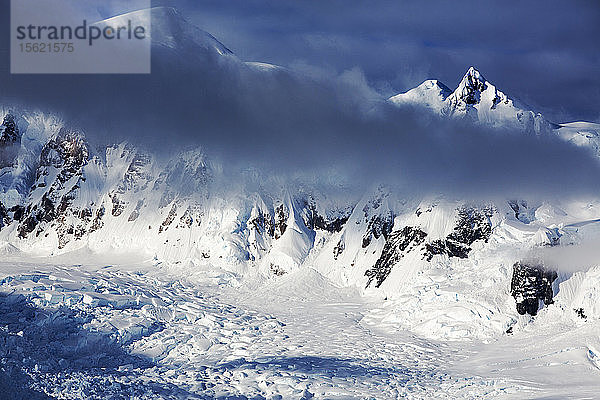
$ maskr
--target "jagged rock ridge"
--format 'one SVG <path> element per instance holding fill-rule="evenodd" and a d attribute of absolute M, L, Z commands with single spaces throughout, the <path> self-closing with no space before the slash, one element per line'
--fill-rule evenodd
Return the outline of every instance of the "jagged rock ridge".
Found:
<path fill-rule="evenodd" d="M 379 287 L 389 275 L 393 266 L 400 261 L 404 252 L 410 251 L 411 249 L 420 245 L 425 239 L 428 234 L 417 228 L 406 226 L 401 230 L 392 232 L 387 239 L 381 255 L 373 267 L 364 274 L 369 278 L 367 282 L 367 288 L 375 280 L 375 287 Z"/>
<path fill-rule="evenodd" d="M 446 255 L 450 257 L 466 258 L 471 250 L 469 246 L 478 240 L 482 240 L 487 241 L 491 233 L 491 225 L 490 218 L 494 212 L 493 207 L 488 207 L 481 210 L 473 207 L 461 207 L 458 212 L 457 224 L 453 231 L 443 240 L 436 240 L 426 244 L 425 258 L 430 262 L 435 255 Z"/>

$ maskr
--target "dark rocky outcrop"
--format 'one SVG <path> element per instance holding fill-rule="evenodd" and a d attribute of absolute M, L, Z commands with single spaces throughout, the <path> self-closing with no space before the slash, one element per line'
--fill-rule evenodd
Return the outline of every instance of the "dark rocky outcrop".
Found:
<path fill-rule="evenodd" d="M 320 215 L 317 214 L 313 221 L 312 228 L 309 225 L 309 228 L 313 229 L 320 229 L 328 232 L 333 233 L 341 231 L 345 224 L 348 220 L 349 216 L 346 216 L 329 220 Z"/>
<path fill-rule="evenodd" d="M 0 168 L 13 166 L 16 160 L 19 151 L 21 139 L 21 134 L 13 116 L 10 112 L 4 118 L 2 125 L 0 125 Z"/>
<path fill-rule="evenodd" d="M 460 100 L 464 101 L 467 104 L 477 104 L 479 101 L 480 93 L 484 91 L 487 87 L 486 81 L 478 72 L 471 68 L 467 73 L 463 79 L 462 83 L 464 84 L 462 91 L 460 94 Z"/>
<path fill-rule="evenodd" d="M 10 222 L 10 220 L 9 215 L 7 210 L 1 202 L 0 203 L 0 229 L 9 224 Z"/>
<path fill-rule="evenodd" d="M 167 216 L 160 226 L 159 229 L 159 233 L 161 233 L 164 231 L 166 231 L 174 220 L 177 214 L 177 205 L 173 204 Z"/>
<path fill-rule="evenodd" d="M 540 301 L 543 301 L 545 305 L 553 304 L 553 283 L 558 277 L 557 272 L 545 269 L 543 265 L 539 264 L 529 264 L 522 262 L 518 262 L 514 264 L 510 290 L 511 294 L 516 300 L 516 307 L 519 314 L 523 315 L 527 313 L 533 316 L 537 315 L 540 305 Z"/>
<path fill-rule="evenodd" d="M 400 230 L 392 232 L 387 239 L 380 257 L 372 268 L 364 273 L 368 278 L 367 287 L 369 287 L 374 280 L 375 282 L 375 287 L 379 287 L 389 275 L 393 267 L 403 256 L 406 252 L 419 245 L 423 242 L 427 234 L 418 228 L 407 226 Z"/>
<path fill-rule="evenodd" d="M 392 231 L 394 219 L 394 215 L 390 212 L 386 214 L 381 216 L 377 215 L 371 218 L 368 225 L 367 230 L 363 237 L 362 242 L 362 248 L 368 247 L 372 240 L 372 238 L 378 239 L 382 236 L 387 240 L 389 235 Z"/>
<path fill-rule="evenodd" d="M 288 213 L 283 204 L 281 204 L 275 209 L 274 222 L 274 235 L 275 239 L 280 238 L 285 232 L 287 228 Z"/>
<path fill-rule="evenodd" d="M 118 193 L 112 193 L 110 197 L 112 202 L 112 209 L 111 214 L 115 217 L 117 217 L 121 215 L 125 208 L 126 204 L 125 202 L 121 200 L 117 194 Z"/>
<path fill-rule="evenodd" d="M 256 231 L 261 235 L 265 233 L 271 237 L 275 236 L 274 235 L 274 224 L 272 216 L 270 214 L 266 213 L 259 209 L 258 211 L 258 215 L 254 218 L 249 221 L 249 225 L 253 226 Z"/>
<path fill-rule="evenodd" d="M 249 223 L 259 234 L 263 235 L 265 234 L 274 239 L 279 239 L 285 232 L 287 228 L 288 211 L 284 205 L 282 203 L 273 210 L 273 215 L 258 208 L 258 215 L 249 221 Z"/>
<path fill-rule="evenodd" d="M 367 228 L 363 236 L 362 243 L 362 248 L 365 248 L 369 246 L 373 238 L 378 239 L 382 236 L 387 239 L 390 232 L 391 233 L 393 226 L 393 221 L 394 217 L 391 212 L 384 215 L 376 215 L 368 218 L 366 210 L 365 213 L 365 217 L 368 222 Z"/>
<path fill-rule="evenodd" d="M 491 223 L 490 218 L 495 210 L 490 207 L 480 209 L 472 207 L 461 207 L 458 211 L 457 223 L 453 231 L 444 239 L 438 239 L 426 244 L 425 258 L 430 262 L 435 255 L 446 255 L 450 257 L 467 258 L 473 243 L 478 240 L 483 240 L 487 242 L 491 233 Z"/>
<path fill-rule="evenodd" d="M 57 222 L 57 233 L 59 237 L 59 248 L 63 247 L 68 241 L 67 236 L 73 236 L 77 230 L 79 237 L 83 226 L 73 226 L 64 222 L 67 215 L 80 216 L 80 210 L 72 209 L 71 205 L 76 197 L 81 184 L 85 179 L 83 168 L 87 164 L 89 157 L 88 147 L 81 133 L 63 128 L 56 137 L 52 139 L 42 148 L 39 165 L 36 176 L 36 183 L 31 190 L 43 189 L 44 193 L 41 197 L 39 202 L 29 204 L 22 214 L 22 221 L 19 225 L 18 230 L 19 237 L 24 238 L 37 229 L 37 236 L 41 231 L 40 224 Z M 46 182 L 46 177 L 51 175 L 53 170 L 57 172 L 56 179 L 51 182 Z M 67 187 L 67 182 L 75 178 L 75 183 Z"/>
<path fill-rule="evenodd" d="M 384 204 L 385 198 L 390 194 L 382 188 L 379 188 L 379 194 L 367 202 L 362 209 L 364 216 L 364 220 L 367 224 L 367 228 L 362 239 L 362 249 L 367 247 L 372 243 L 373 238 L 378 239 L 382 236 L 387 240 L 387 239 L 393 228 L 395 215 L 389 210 L 385 211 L 380 209 Z"/>
<path fill-rule="evenodd" d="M 21 134 L 15 120 L 13 113 L 9 113 L 4 117 L 2 125 L 0 125 L 0 148 L 12 145 L 20 141 L 21 137 Z"/>
<path fill-rule="evenodd" d="M 79 132 L 67 130 L 63 128 L 59 133 L 56 138 L 52 139 L 46 144 L 42 150 L 40 158 L 40 167 L 43 171 L 43 167 L 53 167 L 61 169 L 60 177 L 62 182 L 68 180 L 71 176 L 79 171 L 88 161 L 89 153 L 83 134 Z"/>
<path fill-rule="evenodd" d="M 144 206 L 144 201 L 143 199 L 139 199 L 137 203 L 135 208 L 131 213 L 128 218 L 128 222 L 132 222 L 136 220 L 139 217 L 141 208 Z"/>
<path fill-rule="evenodd" d="M 185 211 L 180 218 L 178 223 L 177 228 L 191 228 L 194 222 L 194 217 L 192 213 L 192 210 L 188 207 Z"/>
<path fill-rule="evenodd" d="M 106 207 L 102 206 L 97 209 L 96 214 L 92 223 L 90 227 L 89 232 L 91 233 L 98 230 L 99 229 L 105 224 L 102 220 L 105 214 L 105 208 Z"/>
<path fill-rule="evenodd" d="M 14 205 L 10 210 L 13 214 L 13 219 L 17 221 L 21 221 L 22 220 L 26 209 L 24 206 L 20 205 Z"/>
<path fill-rule="evenodd" d="M 451 238 L 447 238 L 443 240 L 435 240 L 431 242 L 426 244 L 426 248 L 425 257 L 427 261 L 431 261 L 435 255 L 447 255 L 448 257 L 467 258 L 469 253 L 471 249 L 468 245 L 458 242 Z"/>
<path fill-rule="evenodd" d="M 586 316 L 585 311 L 584 309 L 580 307 L 580 308 L 574 310 L 577 316 L 584 320 L 588 319 L 587 318 L 587 314 Z"/>
<path fill-rule="evenodd" d="M 309 204 L 305 205 L 307 211 L 304 220 L 305 225 L 310 229 L 315 230 L 321 230 L 326 231 L 331 233 L 340 232 L 348 220 L 349 218 L 349 214 L 333 218 L 329 218 L 318 213 L 313 205 Z"/>
<path fill-rule="evenodd" d="M 455 109 L 460 109 L 464 110 L 480 102 L 481 94 L 487 87 L 487 83 L 485 79 L 478 71 L 471 67 L 463 78 L 457 89 L 447 98 L 447 104 L 442 111 L 443 115 L 451 115 Z M 493 104 L 497 104 L 496 100 Z"/>
<path fill-rule="evenodd" d="M 337 260 L 340 255 L 344 252 L 345 248 L 345 243 L 342 237 L 333 250 L 333 254 L 334 260 Z"/>

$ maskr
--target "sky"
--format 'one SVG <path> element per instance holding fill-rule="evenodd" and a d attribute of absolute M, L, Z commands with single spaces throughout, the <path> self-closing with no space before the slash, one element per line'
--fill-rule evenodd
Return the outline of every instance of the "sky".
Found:
<path fill-rule="evenodd" d="M 371 86 L 386 95 L 408 90 L 425 80 L 435 78 L 454 89 L 470 65 L 479 69 L 488 80 L 507 93 L 520 99 L 558 122 L 577 120 L 600 121 L 600 3 L 596 1 L 555 1 L 551 0 L 517 1 L 359 1 L 335 0 L 331 1 L 179 0 L 163 1 L 158 4 L 175 4 L 199 26 L 210 32 L 244 60 L 263 61 L 286 66 L 307 66 L 333 70 L 339 73 L 354 68 L 361 68 Z"/>
<path fill-rule="evenodd" d="M 332 176 L 360 187 L 386 181 L 414 192 L 450 192 L 477 197 L 530 195 L 547 196 L 579 196 L 600 194 L 600 162 L 590 151 L 574 147 L 552 137 L 534 137 L 507 130 L 493 130 L 461 121 L 443 120 L 421 109 L 397 108 L 383 102 L 387 96 L 435 77 L 454 88 L 470 65 L 474 65 L 492 82 L 508 94 L 525 100 L 558 121 L 583 119 L 598 120 L 600 93 L 598 35 L 598 7 L 591 2 L 569 2 L 570 8 L 550 2 L 504 3 L 502 7 L 491 4 L 483 10 L 481 3 L 452 2 L 452 6 L 396 2 L 364 2 L 208 1 L 174 0 L 153 4 L 176 6 L 180 14 L 159 14 L 166 26 L 185 27 L 176 47 L 154 46 L 151 75 L 9 75 L 6 45 L 0 47 L 7 57 L 0 59 L 0 98 L 12 107 L 35 108 L 59 114 L 71 129 L 82 129 L 93 146 L 125 141 L 159 154 L 172 154 L 184 148 L 200 146 L 231 171 L 258 167 L 263 177 L 275 175 L 317 177 L 327 182 Z M 224 57 L 188 38 L 197 34 L 187 22 L 209 31 L 238 56 Z M 265 61 L 286 67 L 278 70 L 260 71 L 249 67 L 242 61 Z M 0 13 L 0 27 L 8 37 L 6 13 Z M 110 1 L 97 14 L 107 13 Z"/>

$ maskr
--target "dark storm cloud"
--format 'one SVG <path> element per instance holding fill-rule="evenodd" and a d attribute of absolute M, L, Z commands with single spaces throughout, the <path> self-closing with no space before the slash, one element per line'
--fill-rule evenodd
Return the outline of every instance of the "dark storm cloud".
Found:
<path fill-rule="evenodd" d="M 342 71 L 357 66 L 361 68 L 372 85 L 386 94 L 410 89 L 425 79 L 437 78 L 453 88 L 470 65 L 475 65 L 498 87 L 513 96 L 520 98 L 559 122 L 580 119 L 599 121 L 600 115 L 600 3 L 596 1 L 505 1 L 501 2 L 447 1 L 410 2 L 402 1 L 277 1 L 165 0 L 183 8 L 195 22 L 218 37 L 244 59 L 265 61 L 288 66 L 300 62 Z"/>
<path fill-rule="evenodd" d="M 84 129 L 92 142 L 101 143 L 123 140 L 164 152 L 177 151 L 186 146 L 202 145 L 223 164 L 228 173 L 256 167 L 263 177 L 317 177 L 324 181 L 331 180 L 328 174 L 335 174 L 335 179 L 355 187 L 365 187 L 375 182 L 384 182 L 415 192 L 427 193 L 440 191 L 472 196 L 563 195 L 599 194 L 600 167 L 596 158 L 586 151 L 548 137 L 529 136 L 519 132 L 493 130 L 464 123 L 441 120 L 421 109 L 400 109 L 385 103 L 383 97 L 369 85 L 361 70 L 355 67 L 337 75 L 336 69 L 323 69 L 304 62 L 301 73 L 286 70 L 255 70 L 234 57 L 224 57 L 203 48 L 183 47 L 178 49 L 154 48 L 152 75 L 81 75 L 77 76 L 9 75 L 4 64 L 1 85 L 3 98 L 33 107 L 60 112 L 68 122 Z"/>

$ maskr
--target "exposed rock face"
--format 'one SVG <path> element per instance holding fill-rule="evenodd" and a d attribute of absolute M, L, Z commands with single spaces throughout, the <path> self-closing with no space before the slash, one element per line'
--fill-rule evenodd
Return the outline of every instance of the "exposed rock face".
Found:
<path fill-rule="evenodd" d="M 2 228 L 10 223 L 10 219 L 8 213 L 6 209 L 3 205 L 4 204 L 0 203 L 0 228 Z"/>
<path fill-rule="evenodd" d="M 9 112 L 4 118 L 2 125 L 0 125 L 0 168 L 8 167 L 14 164 L 20 145 L 21 134 L 16 123 L 13 115 Z"/>
<path fill-rule="evenodd" d="M 332 219 L 334 220 L 327 220 L 322 216 L 317 214 L 313 220 L 313 224 L 308 228 L 315 229 L 319 229 L 327 231 L 331 233 L 340 231 L 348 220 L 348 216 Z"/>
<path fill-rule="evenodd" d="M 387 239 L 393 228 L 394 220 L 394 215 L 392 211 L 384 207 L 384 203 L 389 194 L 383 187 L 379 187 L 377 195 L 366 203 L 362 209 L 364 216 L 364 220 L 367 224 L 367 228 L 362 239 L 362 248 L 368 247 L 373 239 L 379 239 L 382 235 L 387 241 Z"/>
<path fill-rule="evenodd" d="M 491 224 L 490 219 L 494 210 L 490 207 L 479 209 L 472 207 L 460 207 L 458 215 L 457 224 L 452 233 L 442 240 L 436 240 L 426 244 L 425 258 L 429 261 L 436 255 L 446 255 L 450 257 L 467 258 L 473 243 L 478 240 L 482 240 L 487 241 L 491 233 Z"/>
<path fill-rule="evenodd" d="M 577 316 L 584 320 L 588 319 L 587 318 L 587 314 L 586 316 L 585 312 L 583 308 L 574 309 L 574 310 Z"/>
<path fill-rule="evenodd" d="M 89 155 L 87 146 L 82 134 L 62 129 L 56 137 L 48 142 L 41 151 L 40 162 L 37 172 L 36 183 L 32 189 L 32 195 L 41 194 L 39 201 L 28 205 L 24 213 L 24 219 L 18 229 L 19 235 L 22 239 L 38 228 L 41 223 L 50 223 L 59 219 L 63 220 L 67 214 L 80 216 L 79 210 L 71 209 L 71 204 L 76 197 L 81 184 L 86 179 L 83 175 L 83 167 L 87 164 Z M 59 248 L 63 248 L 67 241 L 67 237 L 84 228 L 63 224 L 57 232 L 60 240 Z M 56 174 L 56 179 L 48 181 L 46 179 Z"/>
<path fill-rule="evenodd" d="M 274 227 L 274 223 L 273 218 L 270 214 L 266 213 L 259 209 L 258 211 L 258 215 L 254 218 L 249 221 L 249 224 L 254 227 L 255 230 L 261 235 L 266 234 L 271 237 L 273 237 L 275 232 Z"/>
<path fill-rule="evenodd" d="M 21 136 L 13 114 L 9 112 L 4 118 L 2 125 L 0 125 L 0 148 L 11 145 L 20 141 Z"/>
<path fill-rule="evenodd" d="M 128 222 L 132 222 L 136 220 L 139 217 L 140 211 L 144 204 L 144 200 L 141 199 L 137 201 L 136 207 L 131 213 L 128 218 Z"/>
<path fill-rule="evenodd" d="M 373 267 L 364 273 L 369 279 L 367 283 L 368 288 L 374 280 L 375 286 L 379 287 L 389 275 L 394 265 L 402 258 L 406 251 L 410 251 L 411 249 L 420 245 L 428 234 L 417 228 L 406 226 L 401 230 L 393 232 L 390 234 L 385 244 L 381 255 Z"/>
<path fill-rule="evenodd" d="M 166 231 L 174 220 L 177 214 L 177 205 L 173 204 L 169 212 L 169 213 L 159 228 L 159 233 L 163 232 L 164 229 Z"/>
<path fill-rule="evenodd" d="M 40 158 L 40 167 L 53 167 L 62 169 L 63 173 L 63 180 L 70 178 L 67 174 L 73 174 L 79 171 L 87 161 L 89 154 L 85 139 L 82 133 L 67 130 L 63 128 L 59 133 L 56 138 L 50 140 L 42 150 Z"/>
<path fill-rule="evenodd" d="M 448 97 L 449 101 L 450 107 L 455 108 L 464 108 L 468 105 L 477 104 L 480 100 L 481 93 L 488 87 L 485 79 L 478 71 L 471 67 L 464 76 L 463 79 L 454 93 Z"/>
<path fill-rule="evenodd" d="M 20 205 L 14 205 L 9 211 L 13 213 L 13 220 L 17 221 L 21 221 L 24 215 L 25 209 L 25 207 Z"/>
<path fill-rule="evenodd" d="M 393 226 L 394 219 L 394 215 L 390 212 L 382 216 L 379 215 L 373 216 L 369 222 L 366 233 L 364 234 L 362 242 L 362 248 L 368 247 L 371 242 L 372 238 L 377 239 L 382 236 L 387 239 L 392 230 Z"/>
<path fill-rule="evenodd" d="M 285 232 L 287 228 L 287 224 L 286 221 L 288 220 L 289 212 L 284 206 L 285 205 L 281 204 L 275 209 L 274 224 L 274 235 L 275 239 L 280 238 Z"/>
<path fill-rule="evenodd" d="M 345 244 L 342 238 L 340 240 L 334 248 L 333 250 L 333 254 L 334 260 L 337 260 L 340 255 L 342 254 L 345 249 Z"/>
<path fill-rule="evenodd" d="M 479 208 L 463 206 L 459 208 L 455 226 L 452 232 L 444 239 L 434 240 L 428 243 L 424 241 L 428 234 L 418 227 L 406 226 L 400 230 L 388 233 L 384 230 L 381 234 L 387 239 L 380 256 L 375 265 L 364 273 L 368 277 L 367 288 L 375 281 L 375 287 L 380 287 L 391 272 L 392 268 L 403 258 L 405 254 L 415 249 L 424 250 L 424 259 L 431 261 L 435 255 L 444 255 L 451 257 L 467 258 L 473 243 L 478 240 L 487 241 L 492 232 L 490 219 L 494 212 L 492 207 Z M 420 215 L 424 211 L 417 209 L 416 214 Z M 388 222 L 392 223 L 393 219 Z"/>
<path fill-rule="evenodd" d="M 279 239 L 285 232 L 287 228 L 287 220 L 290 213 L 284 205 L 284 204 L 280 204 L 272 210 L 272 214 L 269 210 L 265 211 L 259 207 L 256 208 L 256 215 L 248 221 L 248 225 L 254 229 L 258 235 L 275 239 Z"/>
<path fill-rule="evenodd" d="M 112 215 L 116 217 L 120 216 L 123 211 L 125 207 L 125 203 L 121 201 L 117 194 L 113 193 L 110 197 L 112 202 Z"/>
<path fill-rule="evenodd" d="M 539 309 L 541 300 L 546 304 L 552 304 L 554 295 L 552 285 L 557 278 L 557 273 L 554 271 L 547 270 L 541 265 L 530 265 L 520 262 L 516 262 L 513 267 L 513 274 L 511 282 L 511 294 L 515 299 L 517 303 L 516 307 L 519 314 L 523 315 L 526 313 L 535 316 Z"/>
<path fill-rule="evenodd" d="M 97 209 L 96 214 L 92 223 L 90 227 L 90 233 L 96 231 L 101 228 L 104 224 L 102 220 L 105 214 L 105 209 L 102 205 L 101 207 Z"/>
<path fill-rule="evenodd" d="M 194 217 L 190 208 L 187 208 L 180 218 L 179 223 L 177 227 L 180 228 L 190 228 L 194 222 Z"/>
<path fill-rule="evenodd" d="M 305 202 L 304 207 L 306 210 L 306 217 L 304 220 L 305 225 L 310 229 L 315 230 L 317 229 L 326 231 L 332 233 L 341 231 L 349 218 L 351 210 L 346 210 L 345 213 L 332 217 L 322 215 L 317 211 L 315 202 L 312 200 Z"/>

